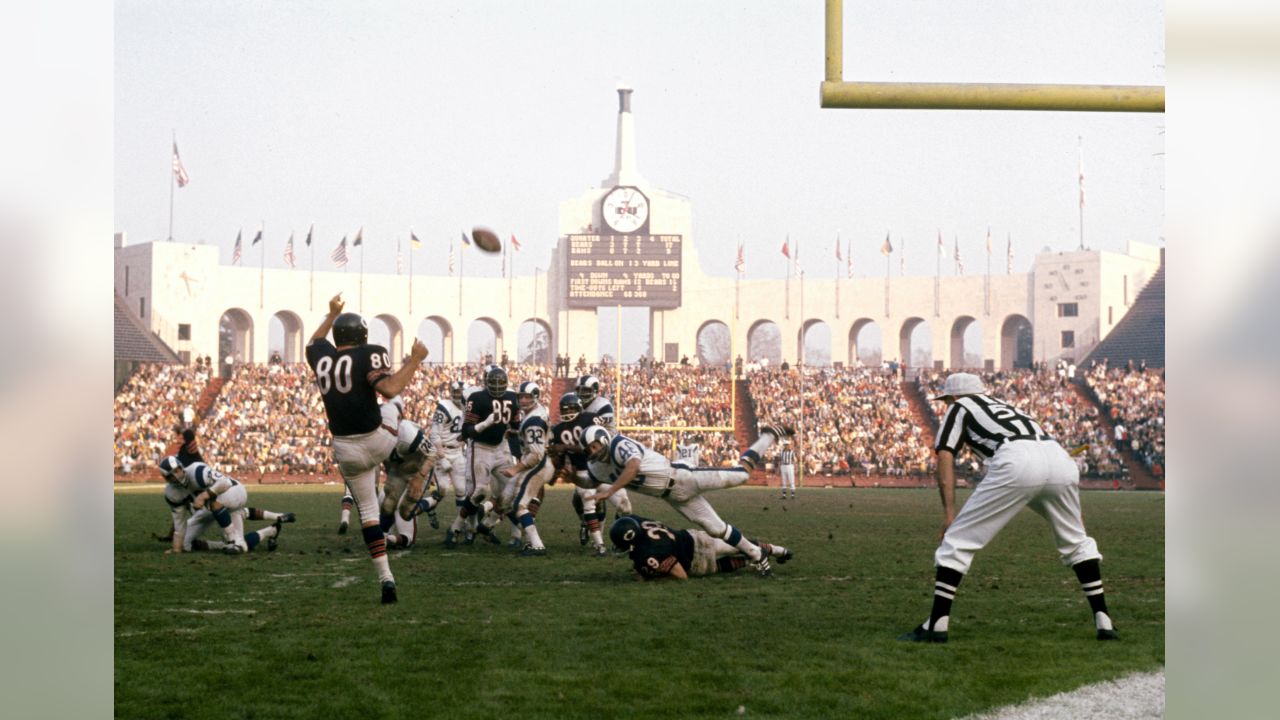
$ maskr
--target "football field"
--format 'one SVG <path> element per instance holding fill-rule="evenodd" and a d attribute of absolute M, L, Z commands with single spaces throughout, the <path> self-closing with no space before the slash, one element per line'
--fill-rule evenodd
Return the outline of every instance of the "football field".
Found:
<path fill-rule="evenodd" d="M 1085 492 L 1082 497 L 1086 525 L 1102 550 L 1105 588 L 1121 642 L 1097 643 L 1088 606 L 1070 569 L 1059 564 L 1049 526 L 1026 510 L 978 557 L 956 596 L 948 645 L 899 644 L 894 638 L 927 617 L 932 594 L 932 557 L 942 516 L 936 490 L 806 489 L 798 500 L 779 501 L 775 489 L 744 487 L 707 495 L 722 516 L 749 536 L 791 547 L 797 557 L 764 580 L 748 570 L 685 582 L 634 582 L 626 557 L 593 558 L 580 544 L 567 488 L 551 488 L 538 521 L 550 556 L 524 559 L 505 547 L 483 544 L 447 551 L 422 517 L 416 547 L 391 553 L 401 601 L 385 608 L 358 528 L 338 536 L 340 486 L 249 486 L 249 505 L 299 515 L 283 532 L 278 551 L 231 557 L 212 552 L 164 556 L 166 545 L 152 538 L 171 522 L 159 486 L 119 488 L 115 495 L 115 715 L 122 718 L 725 718 L 951 718 L 1164 666 L 1164 496 L 1157 493 Z M 689 524 L 659 499 L 632 494 L 636 512 L 683 528 Z M 247 531 L 266 524 L 247 520 Z"/>

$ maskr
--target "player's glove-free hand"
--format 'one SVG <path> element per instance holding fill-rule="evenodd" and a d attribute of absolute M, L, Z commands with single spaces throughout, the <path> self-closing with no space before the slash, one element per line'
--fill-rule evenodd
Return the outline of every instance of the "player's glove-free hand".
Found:
<path fill-rule="evenodd" d="M 482 432 L 486 430 L 490 427 L 498 423 L 501 419 L 500 413 L 496 407 L 492 415 L 484 420 L 476 424 L 475 427 L 476 432 Z"/>

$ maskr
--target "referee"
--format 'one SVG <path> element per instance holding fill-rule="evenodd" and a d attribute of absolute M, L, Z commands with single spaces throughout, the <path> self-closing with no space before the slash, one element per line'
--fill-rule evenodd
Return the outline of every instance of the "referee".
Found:
<path fill-rule="evenodd" d="M 937 477 L 944 513 L 940 544 L 935 554 L 935 592 L 930 616 L 923 624 L 897 638 L 903 641 L 945 643 L 948 637 L 950 608 L 958 587 L 974 556 L 1026 505 L 1050 523 L 1061 559 L 1074 570 L 1093 613 L 1097 640 L 1114 640 L 1119 638 L 1107 611 L 1096 542 L 1087 535 L 1080 514 L 1078 466 L 1056 440 L 1046 435 L 1039 424 L 1023 412 L 988 396 L 982 382 L 975 374 L 955 373 L 946 378 L 942 392 L 931 400 L 943 400 L 948 406 L 936 440 Z M 966 445 L 986 461 L 987 473 L 957 515 L 955 504 L 954 457 Z"/>
<path fill-rule="evenodd" d="M 786 499 L 789 487 L 791 500 L 796 498 L 796 454 L 789 440 L 784 442 L 779 453 L 779 461 L 781 477 L 781 492 L 780 499 Z"/>

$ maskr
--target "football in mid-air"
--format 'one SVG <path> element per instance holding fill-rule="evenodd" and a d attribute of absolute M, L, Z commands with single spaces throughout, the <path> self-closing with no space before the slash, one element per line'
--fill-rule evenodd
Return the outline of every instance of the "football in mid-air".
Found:
<path fill-rule="evenodd" d="M 484 226 L 475 226 L 472 231 L 472 238 L 476 246 L 483 251 L 490 253 L 496 253 L 500 251 L 502 247 L 500 239 L 494 231 Z"/>

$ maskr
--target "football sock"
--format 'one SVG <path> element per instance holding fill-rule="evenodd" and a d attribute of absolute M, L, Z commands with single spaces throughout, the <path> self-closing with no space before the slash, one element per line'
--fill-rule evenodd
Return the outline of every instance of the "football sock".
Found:
<path fill-rule="evenodd" d="M 963 573 L 944 566 L 937 566 L 935 580 L 935 590 L 932 607 L 928 624 L 928 629 L 938 632 L 947 632 L 949 623 L 949 617 L 951 606 L 960 583 L 963 578 Z"/>
<path fill-rule="evenodd" d="M 218 510 L 212 511 L 212 515 L 219 526 L 225 530 L 231 525 L 231 517 L 229 511 L 225 508 L 219 508 Z"/>
<path fill-rule="evenodd" d="M 379 517 L 379 524 L 384 533 L 390 530 L 395 525 L 395 515 L 391 513 L 381 513 Z"/>
<path fill-rule="evenodd" d="M 716 562 L 717 567 L 717 571 L 723 573 L 728 572 L 732 572 L 746 566 L 749 561 L 746 557 L 738 556 L 731 556 L 727 557 L 718 558 Z"/>
<path fill-rule="evenodd" d="M 1093 559 L 1078 563 L 1072 567 L 1075 572 L 1095 617 L 1095 623 L 1098 629 L 1114 629 L 1108 613 L 1101 576 L 1100 563 L 1098 559 Z"/>
<path fill-rule="evenodd" d="M 278 513 L 262 509 L 250 507 L 248 510 L 250 520 L 265 520 L 269 522 L 272 522 L 281 517 L 281 513 Z"/>
<path fill-rule="evenodd" d="M 764 550 L 747 538 L 736 528 L 731 525 L 726 524 L 725 530 L 721 537 L 724 541 L 733 546 L 750 558 L 757 562 L 766 557 Z"/>
<path fill-rule="evenodd" d="M 597 522 L 596 528 L 590 532 L 591 545 L 596 546 L 603 545 L 603 537 Z"/>

